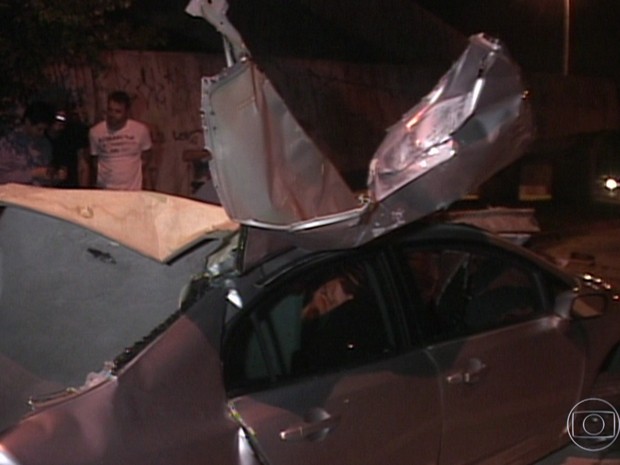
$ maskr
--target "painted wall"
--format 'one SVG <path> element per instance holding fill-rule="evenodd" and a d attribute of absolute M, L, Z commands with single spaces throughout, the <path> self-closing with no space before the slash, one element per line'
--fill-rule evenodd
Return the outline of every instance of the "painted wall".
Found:
<path fill-rule="evenodd" d="M 153 140 L 154 159 L 150 173 L 155 190 L 182 195 L 190 194 L 190 180 L 189 165 L 181 159 L 183 151 L 189 149 L 199 149 L 203 147 L 203 140 L 200 107 L 201 76 L 218 74 L 224 65 L 224 56 L 184 53 L 160 52 L 118 51 L 105 56 L 106 67 L 98 70 L 58 67 L 52 70 L 50 77 L 56 87 L 71 94 L 74 101 L 78 102 L 78 110 L 84 122 L 91 125 L 104 118 L 108 92 L 115 90 L 124 90 L 133 98 L 132 117 L 145 123 L 150 128 Z"/>
<path fill-rule="evenodd" d="M 51 70 L 50 78 L 57 91 L 69 93 L 78 104 L 82 120 L 91 125 L 104 118 L 107 94 L 118 89 L 126 91 L 133 99 L 132 116 L 150 126 L 154 143 L 154 161 L 150 177 L 155 190 L 182 195 L 191 195 L 191 166 L 181 158 L 184 151 L 204 147 L 200 110 L 200 77 L 218 74 L 225 65 L 223 56 L 185 53 L 118 51 L 105 56 L 106 67 L 98 70 L 57 67 Z M 355 173 L 354 184 L 364 183 L 369 159 L 383 137 L 385 129 L 398 119 L 400 115 L 431 89 L 442 70 L 424 70 L 401 66 L 379 65 L 359 65 L 313 60 L 280 59 L 263 64 L 272 74 L 274 82 L 284 97 L 290 101 L 293 112 L 310 135 L 314 138 L 343 173 Z"/>
<path fill-rule="evenodd" d="M 378 64 L 366 65 L 314 60 L 290 59 L 263 59 L 256 60 L 266 71 L 302 126 L 328 156 L 354 188 L 364 187 L 368 163 L 388 127 L 430 90 L 446 69 L 416 66 Z M 50 78 L 54 86 L 71 94 L 79 106 L 83 121 L 92 124 L 104 118 L 107 92 L 119 89 L 127 91 L 134 99 L 132 114 L 151 128 L 154 144 L 155 159 L 150 175 L 155 190 L 181 195 L 191 195 L 191 165 L 182 159 L 183 151 L 203 148 L 203 139 L 200 109 L 201 77 L 218 74 L 225 65 L 223 55 L 161 52 L 118 51 L 105 56 L 106 68 L 96 70 L 57 67 L 51 71 Z M 616 86 L 609 80 L 551 75 L 532 75 L 528 77 L 540 141 L 551 141 L 553 146 L 567 137 L 619 128 L 618 98 Z"/>

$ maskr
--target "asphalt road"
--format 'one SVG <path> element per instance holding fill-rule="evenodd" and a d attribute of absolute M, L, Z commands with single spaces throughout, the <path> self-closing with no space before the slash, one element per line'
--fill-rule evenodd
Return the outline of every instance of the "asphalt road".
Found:
<path fill-rule="evenodd" d="M 557 265 L 573 273 L 588 273 L 601 278 L 620 290 L 620 220 L 608 220 L 601 222 L 587 224 L 575 229 L 568 229 L 544 233 L 532 240 L 532 247 L 535 251 L 543 253 L 553 258 Z"/>
<path fill-rule="evenodd" d="M 575 445 L 571 445 L 553 454 L 534 465 L 620 465 L 620 444 L 613 443 L 609 448 L 599 452 L 591 452 L 581 449 Z M 620 438 L 617 442 L 620 443 Z"/>

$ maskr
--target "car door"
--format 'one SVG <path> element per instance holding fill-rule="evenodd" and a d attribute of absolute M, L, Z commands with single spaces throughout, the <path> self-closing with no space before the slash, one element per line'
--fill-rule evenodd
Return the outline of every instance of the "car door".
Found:
<path fill-rule="evenodd" d="M 462 463 L 527 463 L 531 459 L 558 447 L 569 412 L 578 400 L 583 380 L 585 352 L 579 335 L 572 331 L 568 321 L 553 313 L 551 302 L 553 296 L 537 271 L 515 257 L 485 249 L 419 249 L 415 247 L 405 247 L 402 254 L 417 286 L 425 310 L 415 315 L 428 342 L 428 353 L 438 364 L 442 395 L 444 429 L 439 464 L 454 465 Z"/>
<path fill-rule="evenodd" d="M 381 276 L 379 264 L 371 257 L 341 259 L 334 262 L 323 262 L 304 268 L 293 277 L 272 285 L 259 300 L 228 326 L 223 349 L 224 372 L 231 406 L 240 420 L 253 435 L 255 446 L 271 465 L 309 464 L 427 465 L 437 462 L 441 434 L 440 399 L 434 364 L 423 350 L 401 352 L 402 340 Z"/>

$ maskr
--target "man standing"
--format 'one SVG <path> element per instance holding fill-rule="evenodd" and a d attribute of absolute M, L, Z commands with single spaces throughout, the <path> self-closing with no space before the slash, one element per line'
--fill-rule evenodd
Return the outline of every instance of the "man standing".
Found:
<path fill-rule="evenodd" d="M 143 174 L 150 159 L 152 143 L 148 128 L 142 123 L 129 118 L 130 100 L 128 94 L 122 91 L 115 91 L 108 95 L 106 119 L 92 127 L 89 132 L 89 137 L 91 157 L 91 181 L 96 179 L 96 185 L 101 188 L 117 190 L 141 190 L 143 186 Z"/>
<path fill-rule="evenodd" d="M 88 183 L 83 174 L 88 169 L 84 165 L 88 159 L 89 141 L 88 137 L 89 127 L 80 121 L 76 111 L 67 112 L 60 110 L 56 112 L 55 120 L 48 129 L 46 134 L 52 145 L 52 165 L 58 178 L 62 178 L 63 173 L 65 178 L 55 186 L 67 188 L 88 187 Z"/>
<path fill-rule="evenodd" d="M 26 184 L 49 185 L 53 177 L 50 166 L 52 154 L 52 148 L 44 133 L 54 119 L 54 109 L 45 102 L 34 102 L 26 108 L 22 120 L 22 124 L 0 140 L 0 184 L 12 182 Z"/>

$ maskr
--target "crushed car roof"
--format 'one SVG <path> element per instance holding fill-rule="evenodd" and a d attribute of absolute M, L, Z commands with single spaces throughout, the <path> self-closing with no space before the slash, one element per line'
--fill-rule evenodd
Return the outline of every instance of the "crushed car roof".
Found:
<path fill-rule="evenodd" d="M 474 190 L 483 182 L 521 156 L 531 140 L 534 133 L 530 106 L 520 70 L 500 41 L 482 34 L 472 36 L 465 51 L 428 94 L 389 128 L 383 141 L 376 150 L 369 166 L 366 195 L 356 196 L 318 146 L 299 124 L 268 78 L 254 62 L 239 33 L 226 17 L 227 1 L 192 0 L 187 8 L 188 13 L 203 17 L 222 33 L 228 46 L 229 67 L 217 75 L 203 78 L 203 111 L 205 138 L 212 157 L 209 163 L 219 197 L 229 215 L 241 223 L 261 230 L 289 234 L 293 242 L 317 248 L 354 247 L 403 225 L 445 208 Z"/>

